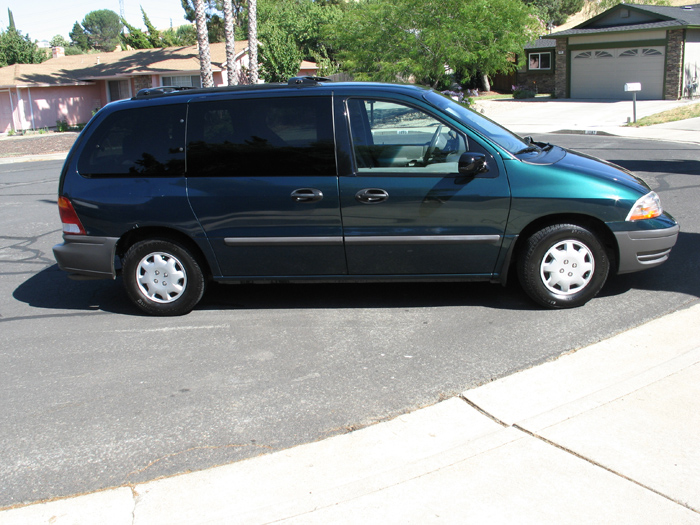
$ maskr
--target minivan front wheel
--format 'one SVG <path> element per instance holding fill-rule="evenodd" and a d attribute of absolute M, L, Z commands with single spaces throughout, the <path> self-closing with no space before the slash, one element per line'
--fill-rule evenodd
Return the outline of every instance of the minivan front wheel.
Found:
<path fill-rule="evenodd" d="M 581 226 L 570 224 L 557 224 L 542 229 L 528 238 L 518 264 L 519 278 L 525 292 L 538 304 L 551 308 L 569 308 L 582 305 L 597 295 L 607 279 L 610 264 L 608 254 L 596 235 L 591 231 Z"/>
<path fill-rule="evenodd" d="M 123 261 L 123 278 L 128 296 L 140 309 L 151 315 L 172 316 L 185 314 L 191 311 L 202 297 L 205 287 L 204 275 L 198 262 L 186 248 L 172 241 L 159 239 L 137 242 L 127 251 Z"/>

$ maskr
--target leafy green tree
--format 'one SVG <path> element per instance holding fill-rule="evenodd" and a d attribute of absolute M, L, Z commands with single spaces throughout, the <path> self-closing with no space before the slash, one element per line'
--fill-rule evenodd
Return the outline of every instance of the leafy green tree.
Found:
<path fill-rule="evenodd" d="M 512 70 L 517 66 L 508 59 L 515 53 L 521 53 L 525 44 L 537 38 L 541 27 L 530 8 L 519 1 L 509 0 L 403 0 L 397 3 L 390 0 L 365 0 L 354 4 L 347 8 L 338 23 L 332 25 L 328 37 L 333 38 L 343 70 L 354 73 L 357 78 L 394 81 L 414 79 L 418 82 L 436 87 L 448 86 L 453 79 L 460 83 L 465 83 L 478 76 L 484 83 L 483 87 L 488 89 L 488 75 Z"/>
<path fill-rule="evenodd" d="M 61 35 L 55 35 L 50 41 L 50 47 L 63 47 L 65 55 L 74 55 L 83 54 L 84 51 L 67 40 Z"/>
<path fill-rule="evenodd" d="M 223 0 L 204 0 L 205 6 L 206 21 L 208 30 L 209 41 L 212 43 L 225 41 L 225 27 L 224 6 Z M 235 20 L 235 25 L 234 34 L 240 39 L 245 39 L 247 34 L 248 28 L 247 23 L 248 19 L 247 6 L 247 0 L 231 0 L 232 6 L 232 13 Z M 195 22 L 195 17 L 193 0 L 180 0 L 185 13 L 184 18 L 190 22 Z"/>
<path fill-rule="evenodd" d="M 161 37 L 161 34 L 159 30 L 157 30 L 150 20 L 143 8 L 141 6 L 141 10 L 144 24 L 147 30 L 146 34 L 149 41 L 154 48 L 161 47 L 166 47 Z"/>
<path fill-rule="evenodd" d="M 58 34 L 57 33 L 50 41 L 50 46 L 53 47 L 62 47 L 66 48 L 70 46 L 70 42 L 65 39 L 62 35 Z"/>
<path fill-rule="evenodd" d="M 170 39 L 171 45 L 184 46 L 188 46 L 196 44 L 197 40 L 195 26 L 191 25 L 181 25 L 175 31 L 171 28 L 163 32 L 163 39 Z"/>
<path fill-rule="evenodd" d="M 87 33 L 85 31 L 81 25 L 76 21 L 69 35 L 71 39 L 71 46 L 79 48 L 81 51 L 86 52 L 90 49 L 90 45 Z"/>
<path fill-rule="evenodd" d="M 300 64 L 303 57 L 292 35 L 275 25 L 267 24 L 261 34 L 261 40 L 264 44 L 260 48 L 260 67 L 262 77 L 268 82 L 286 82 L 289 78 L 294 76 L 298 73 Z"/>
<path fill-rule="evenodd" d="M 90 47 L 103 51 L 113 51 L 119 43 L 119 37 L 122 27 L 122 23 L 118 14 L 113 11 L 105 9 L 90 12 L 85 17 L 82 23 L 82 27 L 87 35 Z"/>
<path fill-rule="evenodd" d="M 38 48 L 35 42 L 30 39 L 29 35 L 23 35 L 15 28 L 11 26 L 5 31 L 0 31 L 0 67 L 19 63 L 26 64 L 33 64 L 40 63 L 48 59 L 48 54 L 43 50 Z"/>
<path fill-rule="evenodd" d="M 296 49 L 293 54 L 300 53 L 302 58 L 312 60 L 320 64 L 321 68 L 321 74 L 329 74 L 336 71 L 332 64 L 332 52 L 329 41 L 323 37 L 324 32 L 323 28 L 338 23 L 342 16 L 342 8 L 331 3 L 325 3 L 308 0 L 260 0 L 259 5 L 259 20 L 262 61 L 272 61 L 279 63 L 292 58 L 292 50 L 278 49 L 290 56 L 277 58 L 268 56 L 276 50 L 280 40 L 279 31 L 288 35 L 289 41 Z M 298 63 L 294 74 L 298 72 Z"/>
<path fill-rule="evenodd" d="M 528 5 L 534 7 L 538 17 L 544 24 L 551 24 L 555 26 L 561 25 L 566 22 L 567 18 L 571 15 L 576 13 L 582 10 L 586 4 L 585 0 L 522 0 Z"/>
<path fill-rule="evenodd" d="M 225 38 L 224 21 L 222 17 L 216 10 L 221 7 L 216 0 L 203 0 L 205 19 L 207 29 L 208 41 L 211 43 L 223 42 Z M 184 18 L 190 22 L 196 22 L 195 7 L 194 9 L 195 0 L 181 0 L 181 4 L 185 13 Z"/>
<path fill-rule="evenodd" d="M 120 20 L 128 32 L 120 35 L 120 41 L 125 48 L 127 46 L 133 49 L 142 49 L 159 48 L 181 46 L 189 46 L 197 43 L 197 35 L 195 27 L 191 25 L 184 25 L 177 28 L 177 30 L 170 28 L 163 31 L 157 30 L 153 25 L 142 7 L 143 22 L 146 27 L 146 32 L 131 25 L 124 19 Z"/>
<path fill-rule="evenodd" d="M 129 24 L 125 19 L 121 18 L 122 23 L 126 29 L 126 32 L 119 35 L 120 41 L 124 50 L 128 47 L 135 49 L 149 49 L 154 47 L 151 42 L 147 34 L 140 29 Z"/>
<path fill-rule="evenodd" d="M 127 28 L 128 33 L 119 35 L 121 43 L 125 46 L 129 46 L 134 49 L 145 49 L 169 47 L 170 41 L 162 38 L 161 32 L 156 29 L 151 22 L 143 8 L 141 8 L 142 15 L 144 24 L 147 30 L 145 32 L 129 24 L 123 17 L 120 22 Z"/>

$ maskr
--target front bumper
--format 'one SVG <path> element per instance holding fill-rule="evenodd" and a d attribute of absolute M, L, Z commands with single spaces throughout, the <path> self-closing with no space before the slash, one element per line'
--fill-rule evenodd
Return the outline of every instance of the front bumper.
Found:
<path fill-rule="evenodd" d="M 53 247 L 54 256 L 60 269 L 65 271 L 72 275 L 81 276 L 85 278 L 104 279 L 114 279 L 116 275 L 115 264 L 115 251 L 118 238 L 86 236 L 82 235 L 72 235 L 64 234 L 64 242 Z"/>
<path fill-rule="evenodd" d="M 634 272 L 658 266 L 667 260 L 672 248 L 676 243 L 680 229 L 679 224 L 667 228 L 648 230 L 622 231 L 614 232 L 619 250 L 619 257 L 618 274 Z"/>

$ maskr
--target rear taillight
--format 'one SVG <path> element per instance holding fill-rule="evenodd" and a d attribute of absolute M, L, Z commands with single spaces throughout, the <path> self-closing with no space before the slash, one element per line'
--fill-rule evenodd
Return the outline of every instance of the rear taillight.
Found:
<path fill-rule="evenodd" d="M 86 235 L 86 232 L 72 204 L 68 198 L 64 197 L 59 197 L 58 201 L 59 211 L 63 227 L 63 232 L 68 234 L 77 235 Z"/>

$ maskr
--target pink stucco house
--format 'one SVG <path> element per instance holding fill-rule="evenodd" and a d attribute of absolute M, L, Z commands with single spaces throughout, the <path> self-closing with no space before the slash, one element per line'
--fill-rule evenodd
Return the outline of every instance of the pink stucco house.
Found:
<path fill-rule="evenodd" d="M 198 50 L 196 46 L 183 47 L 124 51 L 107 53 L 64 56 L 60 48 L 54 49 L 54 57 L 40 64 L 17 64 L 0 69 L 0 133 L 15 131 L 56 127 L 57 121 L 66 121 L 69 126 L 87 122 L 95 110 L 112 101 L 130 97 L 143 88 L 172 85 L 179 86 L 200 86 Z M 216 86 L 227 85 L 227 72 L 225 66 L 225 43 L 216 43 L 210 45 L 214 82 Z M 248 82 L 245 73 L 248 64 L 247 41 L 238 41 L 235 46 L 236 58 L 236 72 L 238 83 Z M 315 75 L 318 68 L 314 63 L 304 61 L 301 66 L 300 75 Z"/>

